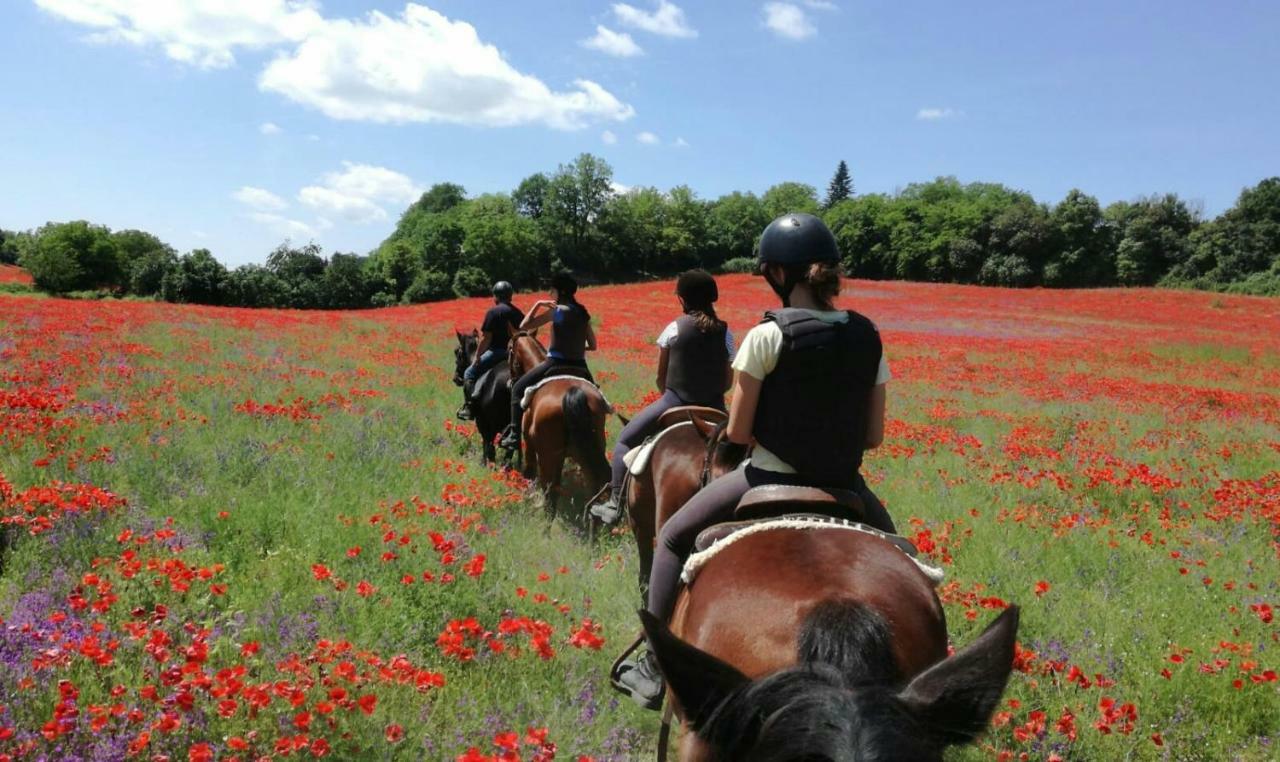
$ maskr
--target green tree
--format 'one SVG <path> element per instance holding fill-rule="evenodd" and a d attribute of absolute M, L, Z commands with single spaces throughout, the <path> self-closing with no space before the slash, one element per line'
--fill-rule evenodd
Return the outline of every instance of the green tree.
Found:
<path fill-rule="evenodd" d="M 541 273 L 550 271 L 550 251 L 540 226 L 534 219 L 518 213 L 512 199 L 502 194 L 489 194 L 470 201 L 459 213 L 458 220 L 464 231 L 463 252 L 463 266 L 481 269 L 491 281 L 501 279 L 512 281 L 519 287 L 533 287 Z"/>
<path fill-rule="evenodd" d="M 33 235 L 28 232 L 17 232 L 0 229 L 0 264 L 8 264 L 13 265 L 17 264 L 21 256 L 32 243 Z"/>
<path fill-rule="evenodd" d="M 706 266 L 709 250 L 707 243 L 708 213 L 707 204 L 698 198 L 688 186 L 682 185 L 673 188 L 665 198 L 661 246 L 663 257 L 659 265 L 662 271 L 669 273 L 696 267 Z"/>
<path fill-rule="evenodd" d="M 329 260 L 319 284 L 321 306 L 327 309 L 356 309 L 368 307 L 377 284 L 366 259 L 355 254 L 334 253 Z"/>
<path fill-rule="evenodd" d="M 206 249 L 196 249 L 179 258 L 176 266 L 164 275 L 161 286 L 161 294 L 163 299 L 170 302 L 217 305 L 223 303 L 225 295 L 224 289 L 228 274 L 227 269 Z"/>
<path fill-rule="evenodd" d="M 715 267 L 731 259 L 753 257 L 758 238 L 771 219 L 761 200 L 752 193 L 733 192 L 719 198 L 709 207 L 707 225 L 706 266 Z"/>
<path fill-rule="evenodd" d="M 612 169 L 606 161 L 589 153 L 582 153 L 570 165 L 561 164 L 550 180 L 545 197 L 543 212 L 560 255 L 567 266 L 590 268 L 594 264 L 590 244 L 597 231 L 595 226 L 612 194 Z"/>
<path fill-rule="evenodd" d="M 270 268 L 254 264 L 240 266 L 228 273 L 222 285 L 222 300 L 225 305 L 256 308 L 279 308 L 297 306 L 292 303 L 292 296 L 289 285 L 281 276 Z"/>
<path fill-rule="evenodd" d="M 405 213 L 420 212 L 430 214 L 437 214 L 446 212 L 462 204 L 466 199 L 466 191 L 461 185 L 446 182 L 436 184 L 426 191 Z"/>
<path fill-rule="evenodd" d="M 1143 198 L 1127 207 L 1122 217 L 1123 233 L 1116 250 L 1116 269 L 1119 283 L 1130 286 L 1153 285 L 1176 264 L 1190 258 L 1189 237 L 1198 224 L 1196 217 L 1183 201 L 1173 194 Z"/>
<path fill-rule="evenodd" d="M 803 213 L 816 214 L 820 211 L 818 202 L 816 189 L 811 185 L 795 182 L 783 182 L 773 186 L 766 191 L 762 198 L 763 203 L 770 220 L 774 219 L 784 214 L 796 212 Z"/>
<path fill-rule="evenodd" d="M 538 172 L 522 180 L 512 196 L 516 210 L 521 215 L 534 220 L 540 219 L 543 213 L 550 180 L 544 173 Z"/>
<path fill-rule="evenodd" d="M 318 244 L 311 243 L 296 249 L 287 241 L 281 244 L 268 255 L 266 262 L 266 269 L 276 276 L 286 287 L 286 305 L 296 308 L 314 308 L 322 306 L 321 287 L 320 282 L 326 269 L 326 261 Z"/>
<path fill-rule="evenodd" d="M 892 220 L 889 213 L 894 202 L 885 196 L 872 194 L 844 200 L 834 205 L 824 213 L 824 219 L 836 238 L 845 272 L 852 277 L 879 279 L 893 276 L 896 265 L 891 245 L 892 235 Z"/>
<path fill-rule="evenodd" d="M 143 231 L 130 229 L 113 232 L 112 237 L 116 250 L 122 286 L 130 287 L 135 264 L 141 260 L 149 258 L 163 261 L 165 253 L 176 256 L 176 251 L 154 235 Z"/>
<path fill-rule="evenodd" d="M 830 209 L 838 203 L 852 197 L 853 193 L 852 179 L 845 161 L 841 160 L 832 179 L 829 184 L 826 197 L 823 206 L 824 210 Z"/>
<path fill-rule="evenodd" d="M 33 243 L 24 254 L 21 263 L 30 273 L 37 288 L 54 293 L 97 288 L 119 288 L 123 282 L 115 243 L 108 228 L 83 221 L 64 223 L 49 223 L 38 230 Z"/>
<path fill-rule="evenodd" d="M 452 282 L 452 291 L 454 295 L 463 298 L 483 295 L 489 293 L 493 282 L 488 274 L 482 269 L 472 266 L 464 266 L 457 271 Z"/>
<path fill-rule="evenodd" d="M 433 270 L 423 270 L 417 275 L 404 294 L 403 301 L 407 303 L 414 304 L 447 299 L 453 297 L 451 278 L 445 273 Z"/>
<path fill-rule="evenodd" d="M 1045 265 L 1043 276 L 1045 285 L 1067 287 L 1110 285 L 1115 280 L 1115 268 L 1111 232 L 1097 199 L 1073 188 L 1052 210 L 1049 221 L 1054 236 L 1053 245 L 1054 252 Z"/>
<path fill-rule="evenodd" d="M 154 249 L 133 259 L 129 274 L 128 289 L 130 293 L 141 296 L 153 296 L 160 293 L 164 276 L 170 270 L 177 266 L 178 258 L 172 248 L 167 246 L 161 249 Z"/>
<path fill-rule="evenodd" d="M 1190 237 L 1186 257 L 1174 265 L 1165 280 L 1171 285 L 1186 284 L 1214 288 L 1223 288 L 1233 283 L 1246 280 L 1256 273 L 1264 273 L 1280 262 L 1280 176 L 1263 180 L 1256 186 L 1242 190 L 1235 205 L 1215 220 L 1199 227 Z"/>

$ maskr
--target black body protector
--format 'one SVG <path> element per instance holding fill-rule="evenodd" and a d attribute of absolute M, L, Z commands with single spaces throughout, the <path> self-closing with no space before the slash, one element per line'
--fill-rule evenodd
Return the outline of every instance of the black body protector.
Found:
<path fill-rule="evenodd" d="M 882 355 L 882 343 L 876 327 L 868 318 L 850 310 L 847 322 L 830 324 L 803 310 L 790 308 L 766 313 L 765 320 L 773 320 L 782 331 L 783 343 L 777 366 L 763 381 L 753 431 L 757 441 L 817 486 L 859 489 L 864 485 L 859 471 L 867 438 L 870 394 L 874 388 Z"/>
<path fill-rule="evenodd" d="M 677 335 L 669 350 L 666 380 L 666 387 L 675 393 L 686 404 L 721 408 L 724 398 L 725 366 L 728 361 L 726 338 L 727 325 L 722 324 L 711 330 L 704 332 L 699 329 L 693 316 L 683 315 L 676 320 Z"/>
<path fill-rule="evenodd" d="M 553 358 L 580 361 L 585 359 L 585 345 L 590 316 L 586 308 L 575 302 L 569 305 L 563 312 L 560 322 L 553 322 L 552 326 L 549 353 Z"/>

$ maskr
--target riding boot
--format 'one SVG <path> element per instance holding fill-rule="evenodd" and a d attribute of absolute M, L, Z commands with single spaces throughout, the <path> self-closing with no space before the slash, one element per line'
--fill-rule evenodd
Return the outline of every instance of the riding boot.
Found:
<path fill-rule="evenodd" d="M 620 519 L 622 512 L 619 496 L 616 492 L 611 491 L 609 496 L 605 501 L 595 504 L 590 507 L 590 513 L 605 525 L 610 526 L 614 524 Z"/>
<path fill-rule="evenodd" d="M 464 399 L 463 403 L 456 413 L 456 417 L 461 420 L 473 420 L 474 416 L 471 408 L 472 396 L 474 392 L 475 380 L 469 379 L 464 379 L 463 385 Z"/>
<path fill-rule="evenodd" d="M 505 430 L 499 443 L 500 447 L 510 450 L 520 449 L 521 439 L 520 424 L 512 422 Z"/>
<path fill-rule="evenodd" d="M 628 691 L 632 699 L 645 708 L 656 711 L 660 708 L 665 686 L 663 678 L 651 653 L 645 650 L 620 666 L 617 680 L 620 687 Z"/>

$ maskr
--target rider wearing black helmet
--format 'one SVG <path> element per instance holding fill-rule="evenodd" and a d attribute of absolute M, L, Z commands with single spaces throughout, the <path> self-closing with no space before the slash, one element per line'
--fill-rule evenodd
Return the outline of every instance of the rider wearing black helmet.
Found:
<path fill-rule="evenodd" d="M 656 340 L 660 350 L 657 374 L 657 388 L 663 395 L 634 417 L 620 433 L 613 453 L 611 491 L 608 500 L 592 507 L 591 513 L 608 525 L 616 522 L 621 514 L 619 498 L 626 471 L 625 454 L 655 432 L 659 417 L 674 406 L 693 405 L 724 409 L 724 394 L 732 379 L 731 362 L 734 350 L 734 339 L 726 324 L 717 317 L 713 306 L 718 298 L 717 284 L 711 275 L 700 269 L 683 273 L 677 280 L 676 294 L 681 303 L 683 314 L 667 326 Z"/>
<path fill-rule="evenodd" d="M 833 302 L 840 289 L 839 255 L 834 236 L 820 219 L 807 214 L 787 214 L 774 220 L 763 233 L 758 250 L 760 271 L 782 302 L 783 309 L 769 312 L 745 337 L 733 364 L 736 374 L 726 438 L 721 444 L 725 458 L 740 459 L 754 442 L 749 462 L 703 488 L 663 526 L 656 546 L 649 588 L 648 611 L 666 622 L 674 609 L 681 569 L 699 531 L 713 524 L 731 519 L 739 499 L 752 487 L 768 484 L 789 484 L 852 489 L 863 499 L 866 521 L 880 530 L 896 532 L 892 521 L 859 473 L 864 450 L 879 446 L 883 438 L 886 381 L 890 378 L 878 332 L 872 321 L 853 311 L 835 311 Z M 626 663 L 618 678 L 635 699 L 653 709 L 660 703 L 664 683 L 647 652 Z"/>
<path fill-rule="evenodd" d="M 524 314 L 512 304 L 514 289 L 508 281 L 499 281 L 491 287 L 495 305 L 486 312 L 481 328 L 481 334 L 472 363 L 463 374 L 464 403 L 457 413 L 457 417 L 467 421 L 473 418 L 470 403 L 476 381 L 485 371 L 506 359 L 508 352 L 508 343 L 514 330 L 524 319 Z"/>
<path fill-rule="evenodd" d="M 570 274 L 561 272 L 553 276 L 550 291 L 550 299 L 536 302 L 519 326 L 519 330 L 532 331 L 547 323 L 551 323 L 551 338 L 547 360 L 528 370 L 513 385 L 511 391 L 511 421 L 499 445 L 508 449 L 519 448 L 521 439 L 522 400 L 525 390 L 547 376 L 553 368 L 562 367 L 574 368 L 590 381 L 592 377 L 585 359 L 585 351 L 595 351 L 596 339 L 590 323 L 590 314 L 576 299 L 577 282 Z"/>

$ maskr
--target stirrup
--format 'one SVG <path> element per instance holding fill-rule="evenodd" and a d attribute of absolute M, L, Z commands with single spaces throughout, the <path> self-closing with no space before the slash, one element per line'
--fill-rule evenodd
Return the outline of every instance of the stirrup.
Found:
<path fill-rule="evenodd" d="M 640 667 L 632 665 L 630 669 L 624 669 L 628 664 L 630 658 L 646 640 L 643 633 L 615 660 L 611 667 L 609 675 L 611 686 L 617 691 L 635 701 L 644 708 L 655 711 L 660 709 L 666 694 L 665 683 L 659 672 L 658 679 L 663 682 L 663 690 L 655 697 L 643 698 L 632 692 L 631 688 L 621 681 L 623 675 Z M 650 659 L 654 658 L 649 654 Z"/>
<path fill-rule="evenodd" d="M 602 522 L 605 526 L 611 526 L 617 523 L 621 517 L 623 512 L 621 501 L 615 497 L 611 497 L 602 502 L 598 502 L 591 505 L 589 509 L 590 514 Z"/>
<path fill-rule="evenodd" d="M 469 421 L 474 420 L 474 415 L 471 410 L 469 404 L 464 403 L 455 414 L 455 417 L 460 420 Z"/>

